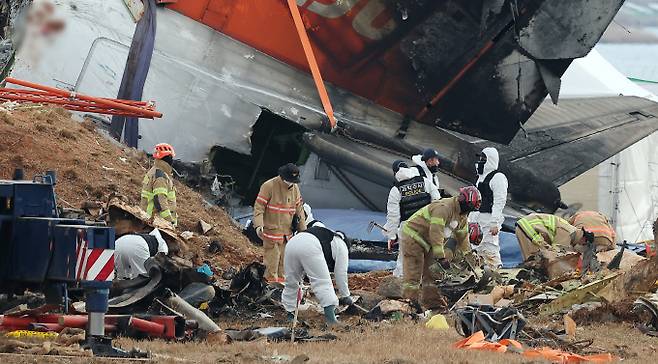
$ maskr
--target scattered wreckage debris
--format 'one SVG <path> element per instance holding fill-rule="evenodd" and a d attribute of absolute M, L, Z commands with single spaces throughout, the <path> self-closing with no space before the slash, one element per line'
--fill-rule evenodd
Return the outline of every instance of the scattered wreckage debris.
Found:
<path fill-rule="evenodd" d="M 633 311 L 638 317 L 639 322 L 637 326 L 642 332 L 648 335 L 658 337 L 658 290 L 657 292 L 646 297 L 641 297 L 636 300 L 633 305 Z"/>
<path fill-rule="evenodd" d="M 60 206 L 66 207 L 67 213 L 77 213 L 79 218 L 95 221 L 108 221 L 108 201 L 119 201 L 126 206 L 138 206 L 142 180 L 151 162 L 145 153 L 129 148 L 124 148 L 107 139 L 96 130 L 96 125 L 88 119 L 82 122 L 73 120 L 69 111 L 59 108 L 22 104 L 9 111 L 0 110 L 0 134 L 13 141 L 0 146 L 0 178 L 10 178 L 15 168 L 23 168 L 26 176 L 57 168 L 57 199 Z M 186 203 L 178 205 L 179 231 L 195 231 L 194 235 L 188 242 L 179 237 L 165 238 L 168 242 L 177 241 L 186 245 L 181 247 L 181 257 L 192 260 L 197 255 L 201 261 L 208 260 L 215 267 L 221 268 L 240 265 L 259 259 L 258 249 L 249 243 L 223 209 L 208 204 L 202 195 L 183 184 L 176 178 L 175 183 L 178 197 Z M 141 232 L 153 225 L 131 224 L 124 222 L 125 226 L 117 226 L 117 231 L 130 232 Z M 200 219 L 215 227 L 205 234 L 195 233 Z M 213 241 L 220 242 L 223 249 L 221 254 L 211 253 L 207 250 Z M 70 153 L 76 151 L 90 151 L 87 153 Z"/>
<path fill-rule="evenodd" d="M 477 332 L 483 332 L 485 339 L 492 341 L 497 341 L 501 339 L 516 339 L 518 333 L 523 330 L 526 324 L 526 320 L 520 312 L 516 309 L 508 307 L 501 308 L 488 305 L 468 305 L 468 306 L 454 310 L 458 320 L 455 324 L 458 333 L 464 336 L 470 336 Z"/>
<path fill-rule="evenodd" d="M 66 329 L 58 334 L 42 335 L 46 333 L 30 331 L 13 331 L 8 333 L 5 338 L 0 338 L 0 353 L 13 353 L 24 354 L 47 355 L 56 355 L 77 356 L 90 357 L 94 355 L 90 349 L 85 349 L 80 345 L 85 339 L 85 334 L 83 329 Z M 21 338 L 30 338 L 32 342 L 18 340 Z"/>

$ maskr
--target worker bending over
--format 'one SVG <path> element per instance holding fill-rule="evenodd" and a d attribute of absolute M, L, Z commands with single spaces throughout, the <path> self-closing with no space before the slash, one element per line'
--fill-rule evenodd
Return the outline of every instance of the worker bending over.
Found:
<path fill-rule="evenodd" d="M 476 223 L 468 224 L 467 219 L 468 213 L 479 208 L 481 200 L 478 190 L 473 186 L 468 186 L 460 189 L 458 196 L 433 202 L 417 211 L 412 217 L 403 224 L 401 238 L 401 243 L 404 248 L 403 296 L 417 305 L 422 281 L 422 288 L 423 302 L 428 302 L 433 290 L 433 280 L 431 276 L 430 267 L 434 259 L 438 260 L 442 267 L 449 268 L 455 252 L 458 248 L 470 250 L 470 243 L 478 244 L 477 238 L 481 236 L 480 228 Z"/>
<path fill-rule="evenodd" d="M 581 228 L 594 234 L 594 242 L 597 252 L 611 250 L 615 248 L 615 244 L 616 234 L 607 217 L 599 212 L 593 211 L 579 211 L 572 215 L 568 222 L 575 227 L 581 229 Z"/>
<path fill-rule="evenodd" d="M 130 234 L 119 237 L 115 242 L 115 249 L 114 253 L 115 261 L 116 279 L 133 279 L 140 275 L 149 275 L 144 265 L 145 261 L 159 253 L 168 254 L 168 246 L 158 229 L 155 229 L 148 234 Z"/>
<path fill-rule="evenodd" d="M 400 225 L 401 221 L 405 221 L 421 208 L 427 205 L 431 202 L 441 198 L 438 189 L 436 189 L 431 181 L 422 177 L 416 168 L 409 168 L 405 161 L 398 160 L 393 163 L 392 167 L 396 182 L 389 192 L 387 204 L 387 219 L 384 229 L 383 234 L 387 237 L 389 249 L 398 242 Z M 403 268 L 403 259 L 402 246 L 400 245 L 395 269 L 392 274 L 397 277 L 402 276 Z"/>
<path fill-rule="evenodd" d="M 560 248 L 581 251 L 584 245 L 588 242 L 593 242 L 594 238 L 593 234 L 581 228 L 576 228 L 563 218 L 554 215 L 541 213 L 532 213 L 522 218 L 517 221 L 515 233 L 518 239 L 522 254 L 525 261 L 532 255 L 544 249 L 553 250 Z"/>
<path fill-rule="evenodd" d="M 172 165 L 175 154 L 173 147 L 165 143 L 160 143 L 155 146 L 155 150 L 153 156 L 155 160 L 152 168 L 148 171 L 143 180 L 140 205 L 141 209 L 145 211 L 149 217 L 152 217 L 154 212 L 160 217 L 168 221 L 175 227 L 177 223 L 176 198 L 176 192 L 171 175 L 173 170 Z"/>
<path fill-rule="evenodd" d="M 254 206 L 253 224 L 259 237 L 263 240 L 265 272 L 265 278 L 270 282 L 283 282 L 284 270 L 283 262 L 286 244 L 293 234 L 293 220 L 296 215 L 296 231 L 306 231 L 306 220 L 301 193 L 297 185 L 300 181 L 300 175 L 299 168 L 291 162 L 279 168 L 279 175 L 263 183 L 256 199 Z"/>
<path fill-rule="evenodd" d="M 469 216 L 470 220 L 478 223 L 482 229 L 483 233 L 482 243 L 475 249 L 484 262 L 485 269 L 496 270 L 502 266 L 499 242 L 499 233 L 504 221 L 503 210 L 506 204 L 507 196 L 508 181 L 506 177 L 502 172 L 498 171 L 499 163 L 499 156 L 498 152 L 495 148 L 489 147 L 483 149 L 476 164 L 476 172 L 478 176 L 476 185 L 482 197 L 482 202 L 480 208 Z"/>
<path fill-rule="evenodd" d="M 335 309 L 338 304 L 352 304 L 348 283 L 348 270 L 349 246 L 345 235 L 341 232 L 334 232 L 318 224 L 298 234 L 291 238 L 285 251 L 285 256 L 284 260 L 286 277 L 282 298 L 283 305 L 290 317 L 296 309 L 298 291 L 305 274 L 308 276 L 312 290 L 324 310 L 324 315 L 328 325 L 337 324 Z M 337 287 L 340 295 L 340 299 L 336 296 L 332 282 L 330 272 L 334 272 Z"/>

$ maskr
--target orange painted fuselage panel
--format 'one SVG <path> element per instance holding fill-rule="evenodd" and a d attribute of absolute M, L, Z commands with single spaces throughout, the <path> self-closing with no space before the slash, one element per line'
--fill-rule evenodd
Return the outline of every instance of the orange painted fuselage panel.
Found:
<path fill-rule="evenodd" d="M 298 5 L 324 80 L 402 114 L 414 115 L 425 105 L 414 84 L 416 75 L 409 59 L 399 50 L 399 29 L 404 26 L 393 10 L 388 8 L 384 0 L 297 0 Z M 296 68 L 309 73 L 309 68 L 286 1 L 282 0 L 182 0 L 168 7 Z"/>

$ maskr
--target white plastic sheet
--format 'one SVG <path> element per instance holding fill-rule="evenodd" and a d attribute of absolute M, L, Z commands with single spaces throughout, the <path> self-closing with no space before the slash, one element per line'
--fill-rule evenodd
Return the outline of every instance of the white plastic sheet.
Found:
<path fill-rule="evenodd" d="M 618 240 L 639 241 L 652 238 L 652 223 L 656 217 L 656 206 L 658 206 L 658 134 L 653 134 L 602 163 L 598 168 L 598 209 L 611 218 L 618 235 Z M 658 97 L 647 90 L 635 84 L 603 58 L 597 51 L 593 50 L 588 56 L 574 61 L 563 77 L 561 97 L 594 97 L 618 95 L 643 97 L 658 102 Z"/>

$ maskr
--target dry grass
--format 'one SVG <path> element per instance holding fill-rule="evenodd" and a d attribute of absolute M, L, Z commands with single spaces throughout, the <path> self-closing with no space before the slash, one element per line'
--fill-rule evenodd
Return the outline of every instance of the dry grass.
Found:
<path fill-rule="evenodd" d="M 336 333 L 339 339 L 333 342 L 325 342 L 294 344 L 286 343 L 269 343 L 261 341 L 247 343 L 239 342 L 226 345 L 215 345 L 204 343 L 167 343 L 160 341 L 136 341 L 125 339 L 118 340 L 120 344 L 126 348 L 136 346 L 158 354 L 158 361 L 169 363 L 176 363 L 182 360 L 198 363 L 251 363 L 271 361 L 272 356 L 284 355 L 292 358 L 304 354 L 310 358 L 309 363 L 452 363 L 516 363 L 529 362 L 519 355 L 510 353 L 505 354 L 453 349 L 451 344 L 462 338 L 452 329 L 445 331 L 435 331 L 426 329 L 422 323 L 402 322 L 401 323 L 363 324 L 355 323 L 345 332 Z M 624 363 L 655 363 L 658 358 L 658 339 L 644 335 L 629 324 L 598 324 L 598 325 L 578 327 L 578 339 L 595 339 L 591 349 L 602 349 L 622 359 Z"/>

